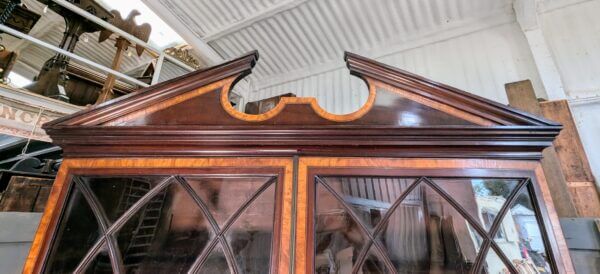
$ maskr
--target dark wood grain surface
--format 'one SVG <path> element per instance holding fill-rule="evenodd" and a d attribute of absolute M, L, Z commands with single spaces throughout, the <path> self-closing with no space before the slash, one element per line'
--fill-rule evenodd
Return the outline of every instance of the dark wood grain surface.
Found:
<path fill-rule="evenodd" d="M 556 123 L 380 63 L 348 52 L 345 57 L 350 73 L 363 79 L 369 88 L 368 102 L 355 112 L 341 115 L 333 114 L 321 108 L 315 98 L 285 97 L 271 110 L 255 115 L 238 112 L 229 103 L 228 94 L 237 81 L 248 75 L 258 59 L 258 52 L 252 52 L 237 59 L 156 85 L 48 123 L 43 127 L 57 145 L 63 148 L 66 159 L 52 192 L 26 267 L 26 273 L 36 272 L 42 266 L 44 253 L 48 248 L 63 205 L 70 176 L 79 170 L 98 168 L 99 172 L 124 168 L 146 174 L 156 169 L 167 169 L 173 172 L 182 172 L 195 167 L 245 167 L 250 166 L 285 167 L 286 186 L 283 192 L 281 250 L 278 273 L 288 272 L 292 262 L 297 273 L 305 273 L 307 260 L 307 212 L 308 206 L 307 182 L 311 167 L 351 168 L 360 167 L 364 170 L 415 169 L 499 170 L 535 170 L 539 208 L 543 216 L 554 261 L 559 270 L 570 273 L 572 268 L 546 182 L 538 170 L 542 151 L 550 146 L 562 127 Z M 292 167 L 292 157 L 299 157 L 300 165 Z M 291 178 L 293 172 L 298 172 L 297 180 Z M 292 185 L 297 183 L 298 192 L 294 192 Z"/>
<path fill-rule="evenodd" d="M 258 59 L 258 52 L 253 52 L 237 59 L 146 88 L 139 91 L 45 124 L 44 128 L 56 144 L 63 148 L 67 157 L 123 156 L 128 155 L 151 156 L 281 156 L 304 155 L 340 156 L 433 157 L 539 159 L 544 148 L 548 147 L 561 129 L 560 125 L 506 106 L 351 53 L 345 54 L 350 73 L 365 80 L 369 87 L 369 98 L 366 104 L 354 113 L 339 115 L 329 113 L 322 109 L 314 98 L 292 97 L 283 98 L 274 109 L 257 115 L 245 114 L 233 109 L 227 100 L 229 91 L 236 82 L 249 73 Z"/>

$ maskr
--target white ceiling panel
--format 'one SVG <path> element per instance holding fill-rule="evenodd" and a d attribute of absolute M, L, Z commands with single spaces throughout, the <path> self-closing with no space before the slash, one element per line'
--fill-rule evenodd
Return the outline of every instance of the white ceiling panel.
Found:
<path fill-rule="evenodd" d="M 254 49 L 260 50 L 261 59 L 250 78 L 260 83 L 260 79 L 270 78 L 335 60 L 341 60 L 344 51 L 363 52 L 384 45 L 394 45 L 411 38 L 429 33 L 435 29 L 442 29 L 455 26 L 458 22 L 488 17 L 497 14 L 512 14 L 512 0 L 314 0 L 255 0 L 251 1 L 239 0 L 185 0 L 179 1 L 157 0 L 143 0 L 158 12 L 157 7 L 163 7 L 160 11 L 161 17 L 173 17 L 181 22 L 178 32 L 191 32 L 210 46 L 225 59 L 234 58 Z"/>

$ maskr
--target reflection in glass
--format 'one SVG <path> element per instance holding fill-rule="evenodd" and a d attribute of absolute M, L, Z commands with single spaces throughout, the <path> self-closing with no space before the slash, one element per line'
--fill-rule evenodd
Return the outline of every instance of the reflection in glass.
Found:
<path fill-rule="evenodd" d="M 205 262 L 203 262 L 202 266 L 199 273 L 203 274 L 224 273 L 230 273 L 226 259 L 220 244 L 217 244 L 213 249 L 210 254 L 207 258 Z"/>
<path fill-rule="evenodd" d="M 90 190 L 92 196 L 98 200 L 98 218 L 109 219 L 109 226 L 118 224 L 116 220 L 122 217 L 124 224 L 106 237 L 116 240 L 119 258 L 126 273 L 187 273 L 202 253 L 205 257 L 203 265 L 196 265 L 196 269 L 211 273 L 230 272 L 225 255 L 232 251 L 233 264 L 237 263 L 238 273 L 269 273 L 275 213 L 276 180 L 272 177 L 251 177 L 247 178 L 227 177 L 192 177 L 187 181 L 170 178 L 165 188 L 148 197 L 149 192 L 168 177 L 152 176 L 138 177 L 80 177 L 81 184 L 74 183 L 47 264 L 45 273 L 71 273 L 81 262 L 83 258 L 100 237 L 101 232 L 93 212 L 81 193 L 80 187 Z M 112 273 L 111 263 L 105 244 L 93 257 L 85 273 Z M 228 243 L 229 249 L 215 242 L 227 223 L 231 224 L 223 237 Z M 126 211 L 139 201 L 144 201 L 140 208 L 130 212 Z M 263 190 L 260 195 L 256 195 L 259 189 Z M 206 248 L 214 245 L 212 251 Z"/>
<path fill-rule="evenodd" d="M 359 217 L 362 223 L 371 230 L 378 224 L 391 206 L 404 192 L 410 184 L 414 182 L 417 178 L 401 178 L 379 177 L 324 177 L 320 179 L 324 181 L 353 209 L 355 214 Z M 403 203 L 413 203 L 421 197 L 410 195 L 404 199 Z"/>
<path fill-rule="evenodd" d="M 100 234 L 100 229 L 92 211 L 80 191 L 72 187 L 63 216 L 61 223 L 58 228 L 55 240 L 45 269 L 45 273 L 69 273 L 73 272 L 83 257 L 99 238 Z"/>
<path fill-rule="evenodd" d="M 268 188 L 263 191 L 241 214 L 227 231 L 226 238 L 230 245 L 237 264 L 238 270 L 242 273 L 268 273 L 270 266 L 270 253 L 272 242 L 273 225 L 275 205 L 275 184 L 271 184 Z"/>
<path fill-rule="evenodd" d="M 82 177 L 81 181 L 89 187 L 99 201 L 107 216 L 108 220 L 112 223 L 119 217 L 129 208 L 149 191 L 162 181 L 167 177 L 153 176 L 146 177 Z"/>
<path fill-rule="evenodd" d="M 160 192 L 130 218 L 128 222 L 116 233 L 118 243 L 123 259 L 124 268 L 129 273 L 182 273 L 186 272 L 211 239 L 215 236 L 207 219 L 190 195 L 179 185 L 174 183 L 164 190 Z"/>
<path fill-rule="evenodd" d="M 348 273 L 358 266 L 365 273 L 385 273 L 387 267 L 393 267 L 400 273 L 468 273 L 472 271 L 484 240 L 479 231 L 489 231 L 499 219 L 503 207 L 521 181 L 513 179 L 467 179 L 431 178 L 427 181 L 421 181 L 394 210 L 390 212 L 390 207 L 415 180 L 414 178 L 369 177 L 337 177 L 321 177 L 316 180 L 315 207 L 315 272 L 320 273 Z M 517 206 L 507 212 L 515 221 L 508 225 L 506 219 L 496 230 L 493 238 L 499 246 L 503 243 L 508 249 L 504 252 L 515 253 L 507 257 L 515 262 L 515 267 L 522 269 L 527 262 L 543 270 L 547 268 L 545 251 L 533 209 L 526 193 L 517 197 Z M 496 273 L 506 267 L 491 250 L 484 263 L 484 273 Z M 377 253 L 370 237 L 381 243 L 385 255 Z M 437 187 L 448 195 L 438 193 Z M 336 193 L 340 201 L 329 191 Z M 459 204 L 455 209 L 454 203 Z"/>
<path fill-rule="evenodd" d="M 103 250 L 93 259 L 84 272 L 87 274 L 87 273 L 92 274 L 109 274 L 113 273 L 112 267 L 109 256 L 108 254 L 106 245 L 104 245 L 101 249 Z"/>
<path fill-rule="evenodd" d="M 509 195 L 511 194 L 518 184 L 520 180 L 506 179 L 434 179 L 435 183 L 451 196 L 455 201 L 459 203 L 472 218 L 482 224 L 486 231 L 489 231 L 494 221 Z M 502 230 L 497 233 L 501 234 Z"/>
<path fill-rule="evenodd" d="M 315 245 L 316 251 L 315 266 L 319 273 L 351 273 L 353 267 L 361 250 L 364 246 L 367 240 L 367 236 L 340 202 L 323 186 L 318 182 L 316 187 L 315 230 Z"/>
<path fill-rule="evenodd" d="M 219 227 L 223 227 L 230 216 L 255 194 L 258 189 L 271 179 L 271 177 L 252 177 L 248 178 L 230 177 L 185 177 L 185 179 L 200 198 L 205 203 L 214 219 L 218 222 Z"/>
<path fill-rule="evenodd" d="M 396 92 L 392 92 L 384 88 L 377 88 L 377 99 L 382 102 L 386 102 L 388 105 L 376 105 L 370 110 L 370 114 L 376 117 L 381 121 L 397 121 L 397 126 L 415 127 L 441 125 L 473 125 L 473 123 L 458 117 L 410 99 L 401 95 Z"/>
<path fill-rule="evenodd" d="M 375 250 L 375 247 L 371 247 L 364 262 L 361 268 L 363 274 L 378 273 L 390 273 L 385 264 Z"/>
<path fill-rule="evenodd" d="M 547 255 L 539 225 L 536 218 L 535 213 L 527 188 L 523 188 L 519 193 L 516 199 L 503 219 L 500 225 L 505 232 L 505 237 L 500 239 L 494 239 L 502 251 L 519 271 L 523 273 L 551 273 Z"/>
<path fill-rule="evenodd" d="M 499 274 L 510 273 L 507 266 L 505 265 L 497 254 L 493 249 L 490 249 L 487 254 L 482 268 L 482 273 Z M 533 272 L 531 273 L 535 273 L 537 272 Z"/>
<path fill-rule="evenodd" d="M 442 273 L 448 272 L 455 273 L 469 273 L 475 261 L 482 239 L 480 235 L 473 229 L 462 215 L 444 198 L 431 188 L 423 184 L 413 190 L 412 196 L 420 196 L 420 203 L 402 204 L 391 214 L 389 221 L 377 238 L 381 240 L 384 245 L 395 268 L 401 273 L 409 273 L 435 271 Z"/>

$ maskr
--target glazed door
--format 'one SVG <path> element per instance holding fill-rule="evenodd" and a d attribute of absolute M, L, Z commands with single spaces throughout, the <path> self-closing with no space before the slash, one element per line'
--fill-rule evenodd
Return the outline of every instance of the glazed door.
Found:
<path fill-rule="evenodd" d="M 26 273 L 566 273 L 570 265 L 562 236 L 553 208 L 545 203 L 550 198 L 538 163 L 523 161 L 340 158 L 301 158 L 294 158 L 97 159 L 65 160 L 58 175 L 25 268 Z"/>
<path fill-rule="evenodd" d="M 543 200 L 548 197 L 539 184 L 541 173 L 536 174 L 536 163 L 513 161 L 455 160 L 301 158 L 299 162 L 299 182 L 298 206 L 306 206 L 298 211 L 298 234 L 296 240 L 296 273 L 564 273 L 563 261 L 559 253 L 550 218 L 554 220 L 556 216 L 548 213 Z"/>
<path fill-rule="evenodd" d="M 63 164 L 52 194 L 32 251 L 33 256 L 25 268 L 26 273 L 262 273 L 288 272 L 290 243 L 290 200 L 291 187 L 292 161 L 287 159 L 229 159 L 112 159 L 66 160 Z"/>

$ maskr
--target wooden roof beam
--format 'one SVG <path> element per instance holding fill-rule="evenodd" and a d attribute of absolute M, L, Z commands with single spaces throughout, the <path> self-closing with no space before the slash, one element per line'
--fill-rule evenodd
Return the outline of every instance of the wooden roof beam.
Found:
<path fill-rule="evenodd" d="M 292 9 L 308 1 L 309 0 L 289 0 L 280 2 L 265 9 L 260 12 L 247 17 L 242 20 L 207 34 L 203 36 L 202 40 L 208 43 L 223 37 L 229 34 L 236 32 L 257 22 L 265 19 L 273 17 L 275 15 L 284 11 Z"/>

